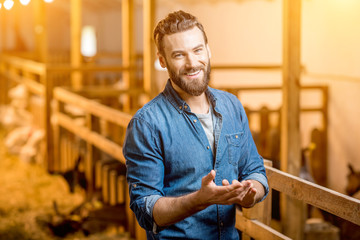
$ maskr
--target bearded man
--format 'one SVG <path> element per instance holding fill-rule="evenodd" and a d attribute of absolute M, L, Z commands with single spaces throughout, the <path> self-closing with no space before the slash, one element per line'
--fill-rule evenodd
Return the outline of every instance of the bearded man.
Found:
<path fill-rule="evenodd" d="M 130 207 L 134 212 L 141 227 L 146 230 L 148 239 L 240 239 L 235 224 L 235 215 L 236 205 L 249 208 L 265 198 L 269 190 L 262 157 L 258 153 L 249 128 L 246 114 L 239 100 L 232 94 L 209 87 L 211 53 L 203 26 L 193 15 L 182 11 L 178 11 L 170 14 L 158 23 L 154 31 L 154 37 L 161 66 L 168 69 L 169 79 L 163 92 L 149 102 L 134 115 L 128 127 L 123 150 L 126 161 L 130 198 Z"/>

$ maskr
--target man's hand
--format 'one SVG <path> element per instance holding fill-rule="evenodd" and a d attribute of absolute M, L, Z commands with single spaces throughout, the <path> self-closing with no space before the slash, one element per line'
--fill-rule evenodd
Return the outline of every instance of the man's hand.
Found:
<path fill-rule="evenodd" d="M 264 194 L 263 186 L 256 181 L 252 180 L 247 180 L 240 182 L 236 180 L 233 180 L 231 185 L 225 178 L 222 182 L 223 186 L 217 186 L 213 181 L 215 178 L 216 173 L 213 169 L 209 174 L 202 178 L 202 184 L 201 188 L 198 192 L 199 202 L 202 203 L 205 207 L 209 206 L 213 204 L 218 204 L 227 205 L 236 204 L 240 205 L 244 207 L 252 207 L 257 201 L 261 199 Z"/>
<path fill-rule="evenodd" d="M 231 185 L 227 180 L 222 180 L 222 186 L 217 186 L 214 182 L 216 172 L 212 169 L 210 173 L 202 178 L 202 184 L 199 190 L 190 194 L 178 197 L 163 197 L 158 199 L 153 208 L 153 218 L 158 226 L 166 226 L 175 223 L 204 209 L 211 205 L 216 204 L 228 205 L 237 204 L 243 207 L 251 207 L 264 196 L 265 191 L 261 183 L 253 180 L 248 180 L 240 182 L 236 180 L 233 180 Z"/>

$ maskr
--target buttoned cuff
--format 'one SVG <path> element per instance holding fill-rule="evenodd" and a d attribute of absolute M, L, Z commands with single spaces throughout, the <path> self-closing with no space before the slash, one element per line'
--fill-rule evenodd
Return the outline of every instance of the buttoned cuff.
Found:
<path fill-rule="evenodd" d="M 163 228 L 157 226 L 157 225 L 153 219 L 153 208 L 157 200 L 163 196 L 157 195 L 151 195 L 149 196 L 144 197 L 146 212 L 151 218 L 152 220 L 152 230 L 154 234 L 156 234 L 160 232 Z"/>
<path fill-rule="evenodd" d="M 261 183 L 263 186 L 265 190 L 265 193 L 263 197 L 259 202 L 263 201 L 266 197 L 269 191 L 268 181 L 267 180 L 266 176 L 262 175 L 264 174 L 258 173 L 253 173 L 251 174 L 244 179 L 241 180 L 255 180 Z"/>

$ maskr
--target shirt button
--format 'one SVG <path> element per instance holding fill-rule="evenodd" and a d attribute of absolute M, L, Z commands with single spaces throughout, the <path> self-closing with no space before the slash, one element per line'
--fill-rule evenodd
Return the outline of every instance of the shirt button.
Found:
<path fill-rule="evenodd" d="M 188 108 L 185 104 L 184 108 L 187 109 Z"/>
<path fill-rule="evenodd" d="M 222 222 L 220 222 L 220 226 L 223 227 L 224 225 L 224 223 Z"/>
<path fill-rule="evenodd" d="M 195 123 L 198 121 L 195 119 L 192 121 Z"/>
<path fill-rule="evenodd" d="M 210 149 L 209 145 L 208 147 L 207 145 L 207 149 Z"/>
<path fill-rule="evenodd" d="M 180 111 L 182 108 L 182 106 L 179 106 Z"/>
<path fill-rule="evenodd" d="M 235 135 L 235 138 L 238 138 L 238 135 Z"/>

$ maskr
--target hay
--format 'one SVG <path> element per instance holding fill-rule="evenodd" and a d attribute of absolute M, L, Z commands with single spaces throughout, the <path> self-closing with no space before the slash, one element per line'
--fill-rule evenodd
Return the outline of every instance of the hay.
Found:
<path fill-rule="evenodd" d="M 7 152 L 3 144 L 4 132 L 0 129 L 0 239 L 13 240 L 13 239 L 36 240 L 47 239 L 45 240 L 59 239 L 52 235 L 48 228 L 39 224 L 38 220 L 50 215 L 54 215 L 53 201 L 56 201 L 59 209 L 62 213 L 67 213 L 83 202 L 85 197 L 83 193 L 79 191 L 71 194 L 68 186 L 65 180 L 60 176 L 48 174 L 43 166 L 22 162 L 17 156 L 11 155 Z M 107 234 L 85 237 L 81 233 L 78 233 L 65 237 L 65 239 L 122 239 L 124 238 L 110 238 Z"/>

